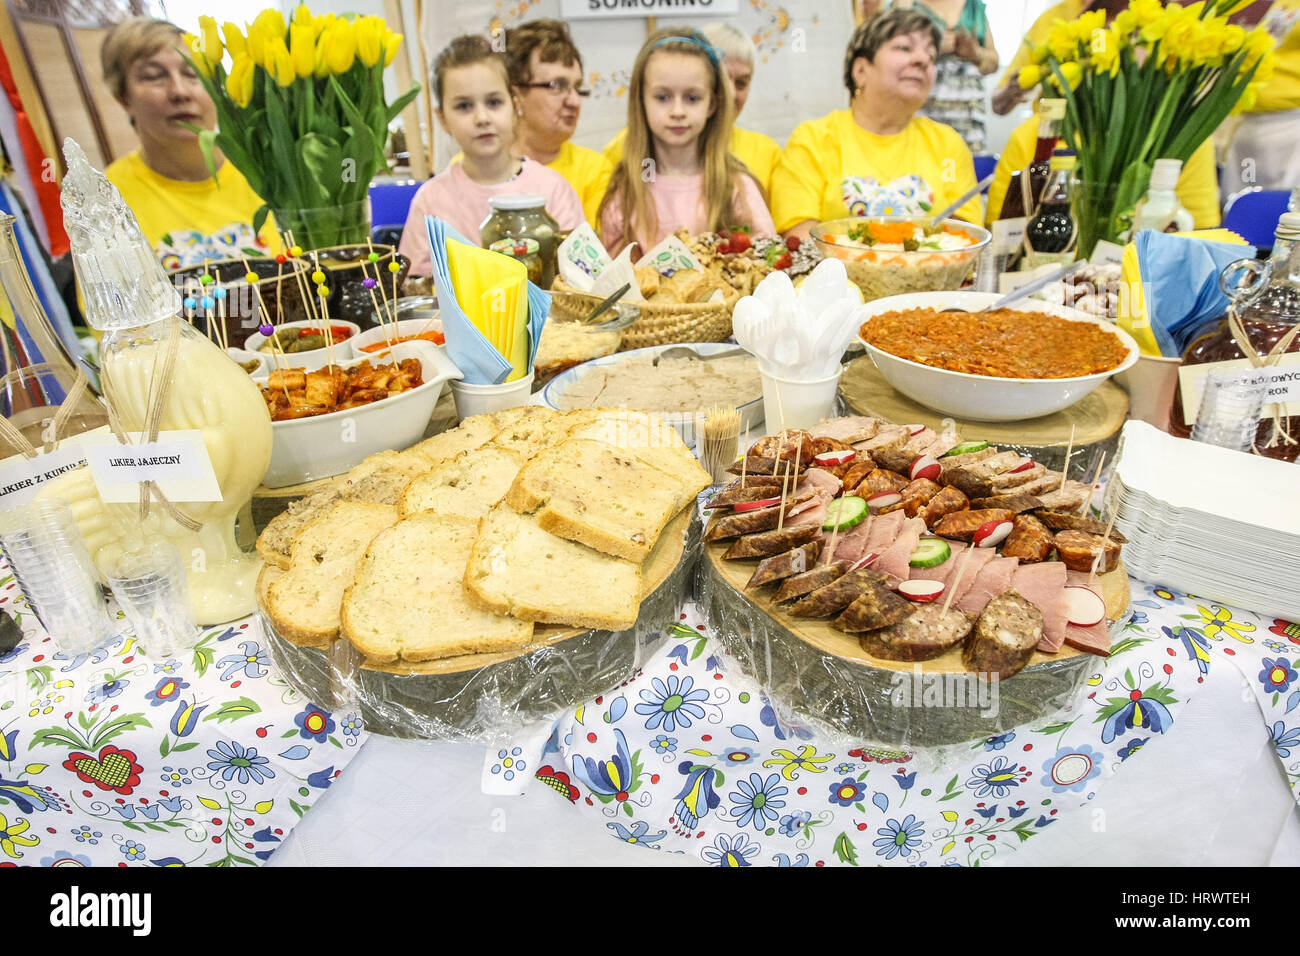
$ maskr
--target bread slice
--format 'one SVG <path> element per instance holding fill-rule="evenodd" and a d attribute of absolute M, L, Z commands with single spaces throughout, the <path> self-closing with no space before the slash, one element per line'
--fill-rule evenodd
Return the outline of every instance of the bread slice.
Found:
<path fill-rule="evenodd" d="M 506 494 L 526 459 L 521 453 L 505 448 L 486 447 L 462 453 L 454 459 L 441 462 L 409 484 L 397 505 L 403 517 L 422 511 L 465 516 L 477 521 Z"/>
<path fill-rule="evenodd" d="M 462 583 L 468 559 L 477 534 L 478 521 L 468 518 L 422 512 L 406 518 L 376 536 L 360 563 L 354 581 L 342 597 L 341 632 L 372 662 L 392 662 L 399 659 L 415 662 L 466 654 L 515 650 L 528 644 L 534 632 L 532 623 L 480 609 L 469 601 Z"/>
<path fill-rule="evenodd" d="M 451 459 L 464 452 L 478 448 L 487 443 L 502 427 L 493 414 L 484 414 L 465 419 L 457 427 L 433 436 L 416 444 L 412 449 L 420 452 L 433 462 Z"/>
<path fill-rule="evenodd" d="M 684 443 L 676 429 L 651 413 L 618 408 L 597 409 L 597 420 L 570 430 L 569 438 L 596 440 L 631 452 L 644 462 L 677 478 L 682 486 L 679 508 L 684 506 L 711 484 L 711 477 Z"/>
<path fill-rule="evenodd" d="M 575 423 L 565 415 L 548 408 L 533 406 L 514 422 L 497 433 L 490 442 L 491 446 L 517 451 L 529 459 L 546 448 L 563 441 Z"/>
<path fill-rule="evenodd" d="M 278 633 L 299 646 L 325 646 L 339 634 L 340 607 L 345 589 L 351 584 L 359 561 L 375 536 L 399 519 L 395 506 L 340 501 L 303 528 L 292 542 L 290 567 L 283 576 L 270 583 L 267 589 L 267 614 Z"/>
<path fill-rule="evenodd" d="M 539 528 L 614 556 L 638 562 L 645 560 L 667 522 L 677 510 L 683 487 L 678 479 L 644 463 L 633 454 L 599 442 L 583 439 L 573 439 L 545 450 L 524 465 L 505 496 L 506 503 L 520 513 L 536 513 Z"/>
<path fill-rule="evenodd" d="M 342 497 L 336 484 L 332 483 L 307 496 L 290 503 L 287 509 L 272 519 L 257 538 L 256 548 L 268 565 L 287 571 L 290 565 L 290 550 L 294 538 L 303 527 L 323 514 Z"/>
<path fill-rule="evenodd" d="M 255 585 L 255 593 L 258 606 L 265 611 L 269 608 L 269 589 L 272 584 L 283 576 L 286 572 L 272 564 L 268 563 L 263 565 L 258 575 Z"/>
<path fill-rule="evenodd" d="M 637 563 L 610 556 L 541 530 L 535 517 L 519 514 L 502 501 L 481 520 L 464 574 L 464 584 L 472 602 L 479 607 L 525 620 L 622 631 L 635 625 L 640 605 L 641 567 Z"/>

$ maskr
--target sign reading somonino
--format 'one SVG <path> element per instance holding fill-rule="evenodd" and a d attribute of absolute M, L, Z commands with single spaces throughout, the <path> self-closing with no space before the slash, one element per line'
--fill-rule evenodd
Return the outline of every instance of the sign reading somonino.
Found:
<path fill-rule="evenodd" d="M 561 15 L 565 20 L 584 19 L 616 19 L 670 15 L 674 17 L 704 16 L 709 17 L 739 13 L 739 0 L 561 0 Z"/>

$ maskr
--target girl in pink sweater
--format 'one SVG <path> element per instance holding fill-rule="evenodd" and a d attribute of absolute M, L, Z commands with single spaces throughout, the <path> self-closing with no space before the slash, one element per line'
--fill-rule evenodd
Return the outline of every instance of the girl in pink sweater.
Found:
<path fill-rule="evenodd" d="M 425 215 L 439 216 L 472 243 L 480 243 L 480 227 L 490 214 L 489 199 L 498 194 L 530 194 L 544 197 L 547 210 L 563 230 L 571 230 L 585 221 L 581 202 L 575 191 L 560 174 L 532 160 L 519 158 L 512 152 L 516 111 L 503 55 L 494 51 L 484 36 L 468 35 L 457 38 L 442 51 L 435 62 L 433 80 L 439 121 L 460 147 L 464 157 L 424 184 L 414 196 L 398 250 L 411 260 L 411 274 L 430 275 L 431 258 L 425 223 Z"/>
<path fill-rule="evenodd" d="M 669 28 L 651 36 L 638 54 L 629 88 L 628 131 L 623 158 L 612 175 L 600 212 L 599 232 L 611 256 L 635 240 L 644 252 L 684 226 L 692 235 L 727 228 L 748 227 L 753 238 L 775 236 L 775 228 L 758 182 L 744 165 L 728 152 L 732 121 L 732 98 L 719 53 L 697 31 L 685 36 Z"/>

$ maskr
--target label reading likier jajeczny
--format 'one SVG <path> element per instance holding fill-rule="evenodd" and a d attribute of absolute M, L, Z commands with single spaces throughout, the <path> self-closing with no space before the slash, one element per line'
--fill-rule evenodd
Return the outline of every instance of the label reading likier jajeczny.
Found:
<path fill-rule="evenodd" d="M 6 510 L 26 504 L 35 496 L 43 484 L 87 462 L 81 444 L 65 441 L 60 448 L 30 460 L 19 456 L 0 468 L 0 509 Z"/>
<path fill-rule="evenodd" d="M 101 499 L 109 503 L 133 502 L 139 500 L 139 482 L 155 481 L 165 496 L 174 503 L 220 501 L 222 497 L 201 431 L 196 430 L 159 431 L 157 442 L 140 443 L 141 433 L 127 433 L 132 444 L 121 444 L 112 436 L 85 446 L 86 456 Z"/>

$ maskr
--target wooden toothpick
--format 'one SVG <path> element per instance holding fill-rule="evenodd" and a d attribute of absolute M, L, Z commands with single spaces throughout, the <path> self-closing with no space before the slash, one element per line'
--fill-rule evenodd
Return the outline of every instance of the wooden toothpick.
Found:
<path fill-rule="evenodd" d="M 1100 548 L 1092 563 L 1088 580 L 1086 585 L 1091 588 L 1095 577 L 1098 572 L 1098 568 L 1105 555 L 1106 546 L 1110 539 L 1110 535 L 1118 514 L 1118 507 L 1117 505 L 1107 525 Z"/>
<path fill-rule="evenodd" d="M 1064 465 L 1062 471 L 1062 480 L 1057 490 L 1063 490 L 1065 484 L 1068 478 L 1068 471 L 1070 460 L 1072 455 L 1075 436 L 1075 426 L 1072 424 L 1069 442 L 1067 446 L 1067 452 Z"/>
<path fill-rule="evenodd" d="M 1091 481 L 1087 497 L 1081 509 L 1080 514 L 1086 517 L 1088 514 L 1091 501 L 1095 492 L 1106 457 L 1106 452 L 1103 451 Z"/>
<path fill-rule="evenodd" d="M 974 545 L 968 545 L 960 560 L 955 576 L 948 588 L 948 593 L 942 606 L 941 617 L 946 615 L 961 580 L 966 570 L 974 550 Z"/>

